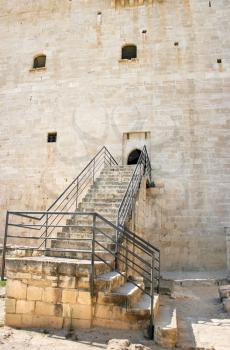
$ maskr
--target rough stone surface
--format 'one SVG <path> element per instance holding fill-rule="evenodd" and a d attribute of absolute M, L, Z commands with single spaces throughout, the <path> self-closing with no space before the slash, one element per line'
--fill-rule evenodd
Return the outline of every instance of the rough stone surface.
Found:
<path fill-rule="evenodd" d="M 212 6 L 205 0 L 108 1 L 61 1 L 51 0 L 31 1 L 24 0 L 12 1 L 7 0 L 0 3 L 1 22 L 0 27 L 1 50 L 0 55 L 1 66 L 0 75 L 1 115 L 0 148 L 1 170 L 0 178 L 1 194 L 0 202 L 2 233 L 6 209 L 45 209 L 77 174 L 96 151 L 105 143 L 117 158 L 126 162 L 129 152 L 146 144 L 152 161 L 154 179 L 159 187 L 147 190 L 145 223 L 139 223 L 139 230 L 153 243 L 162 248 L 162 267 L 166 270 L 185 269 L 221 269 L 226 267 L 227 253 L 224 226 L 229 226 L 229 163 L 228 159 L 229 139 L 229 51 L 229 31 L 230 3 L 225 0 L 212 1 Z M 131 61 L 121 61 L 121 47 L 127 43 L 137 44 L 138 59 Z M 46 69 L 32 70 L 33 56 L 43 52 L 47 57 Z M 57 143 L 47 143 L 47 134 L 51 131 L 57 131 Z M 217 63 L 217 59 L 222 59 L 222 63 Z"/>
<path fill-rule="evenodd" d="M 226 298 L 224 298 L 223 301 L 224 310 L 229 313 L 230 313 L 230 297 Z"/>
<path fill-rule="evenodd" d="M 228 285 L 224 285 L 219 287 L 219 295 L 221 299 L 230 297 L 230 284 Z"/>

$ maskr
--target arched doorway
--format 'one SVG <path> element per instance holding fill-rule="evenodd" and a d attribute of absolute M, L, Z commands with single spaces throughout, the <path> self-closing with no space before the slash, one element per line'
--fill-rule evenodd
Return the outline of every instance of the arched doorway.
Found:
<path fill-rule="evenodd" d="M 129 154 L 127 162 L 128 165 L 132 165 L 137 164 L 139 158 L 141 153 L 141 150 L 137 149 L 134 150 Z"/>

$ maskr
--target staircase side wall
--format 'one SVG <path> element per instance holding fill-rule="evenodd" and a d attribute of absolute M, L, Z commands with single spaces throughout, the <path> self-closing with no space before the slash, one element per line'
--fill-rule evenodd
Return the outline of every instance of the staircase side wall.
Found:
<path fill-rule="evenodd" d="M 165 271 L 188 271 L 217 270 L 226 269 L 227 257 L 227 247 L 229 240 L 225 233 L 224 228 L 219 241 L 216 236 L 209 235 L 210 242 L 214 242 L 211 245 L 207 244 L 207 236 L 199 231 L 200 223 L 200 218 L 195 222 L 189 224 L 190 220 L 182 220 L 178 211 L 178 218 L 173 218 L 169 216 L 174 212 L 176 206 L 178 209 L 184 200 L 184 197 L 178 197 L 178 193 L 174 190 L 166 187 L 162 181 L 156 181 L 156 188 L 146 188 L 146 179 L 143 179 L 137 196 L 135 208 L 129 225 L 130 229 L 134 231 L 138 234 L 161 250 L 161 269 Z M 190 233 L 188 236 L 188 229 Z"/>
<path fill-rule="evenodd" d="M 114 302 L 110 300 L 104 289 L 94 289 L 95 293 L 92 297 L 90 286 L 90 278 L 91 266 L 69 262 L 61 262 L 57 260 L 47 261 L 44 259 L 25 260 L 16 258 L 7 259 L 7 277 L 5 311 L 5 325 L 18 328 L 51 328 L 62 329 L 90 328 L 93 326 L 122 329 L 136 329 L 144 327 L 149 320 L 149 316 L 132 314 L 128 312 L 124 300 L 120 300 L 118 296 Z M 101 264 L 96 267 L 96 275 L 109 271 L 108 266 L 104 264 Z"/>

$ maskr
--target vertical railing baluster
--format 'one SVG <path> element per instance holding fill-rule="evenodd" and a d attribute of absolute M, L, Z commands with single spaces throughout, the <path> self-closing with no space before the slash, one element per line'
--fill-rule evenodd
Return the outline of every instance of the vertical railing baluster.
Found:
<path fill-rule="evenodd" d="M 49 216 L 48 218 L 48 213 L 46 213 L 46 217 L 45 230 L 45 242 L 44 240 L 45 246 L 45 250 L 47 248 L 47 244 L 48 230 L 48 220 Z"/>
<path fill-rule="evenodd" d="M 128 279 L 128 241 L 126 236 L 125 243 L 125 250 L 126 248 L 125 257 L 125 281 L 129 280 Z"/>
<path fill-rule="evenodd" d="M 5 275 L 4 277 L 5 269 L 5 265 L 6 249 L 7 239 L 8 229 L 9 213 L 7 210 L 6 215 L 6 222 L 5 227 L 4 240 L 3 245 L 2 260 L 1 275 L 1 279 L 3 282 Z"/>
<path fill-rule="evenodd" d="M 151 267 L 151 287 L 150 291 L 151 303 L 150 320 L 150 333 L 149 335 L 151 339 L 154 339 L 154 267 L 155 255 L 153 252 L 152 256 Z"/>
<path fill-rule="evenodd" d="M 96 230 L 96 214 L 93 214 L 92 232 L 93 237 L 92 238 L 92 244 L 91 261 L 91 292 L 91 296 L 94 296 L 95 292 L 94 289 L 95 271 L 95 263 L 94 265 L 95 259 L 95 248 Z"/>
<path fill-rule="evenodd" d="M 78 198 L 79 184 L 79 180 L 77 177 L 77 186 L 76 199 L 76 208 L 77 210 L 78 202 Z"/>
<path fill-rule="evenodd" d="M 95 171 L 95 159 L 94 157 L 93 164 L 93 182 L 94 184 Z"/>

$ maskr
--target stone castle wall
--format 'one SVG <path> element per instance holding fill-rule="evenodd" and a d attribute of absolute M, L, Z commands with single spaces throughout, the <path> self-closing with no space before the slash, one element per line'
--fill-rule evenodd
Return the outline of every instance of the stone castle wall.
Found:
<path fill-rule="evenodd" d="M 105 0 L 86 1 L 30 0 L 3 0 L 0 5 L 0 37 L 1 41 L 0 60 L 0 107 L 1 119 L 0 140 L 1 232 L 3 232 L 5 209 L 36 210 L 45 209 L 78 173 L 100 147 L 105 144 L 119 160 L 126 160 L 128 147 L 124 142 L 124 133 L 140 132 L 140 140 L 136 140 L 136 148 L 144 144 L 143 135 L 148 132 L 148 148 L 151 157 L 154 179 L 161 187 L 160 191 L 148 190 L 146 195 L 149 203 L 145 222 L 146 236 L 153 244 L 157 242 L 162 249 L 165 269 L 221 269 L 226 267 L 226 243 L 224 226 L 229 224 L 230 187 L 229 166 L 229 92 L 230 88 L 229 73 L 229 27 L 230 5 L 227 0 L 211 1 L 211 8 L 207 0 L 163 0 L 122 2 Z M 138 59 L 129 62 L 121 60 L 121 47 L 127 43 L 137 44 Z M 43 52 L 47 57 L 46 70 L 31 70 L 34 56 Z M 57 144 L 47 144 L 47 132 L 57 131 Z M 217 59 L 222 59 L 222 63 L 217 63 Z"/>

